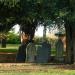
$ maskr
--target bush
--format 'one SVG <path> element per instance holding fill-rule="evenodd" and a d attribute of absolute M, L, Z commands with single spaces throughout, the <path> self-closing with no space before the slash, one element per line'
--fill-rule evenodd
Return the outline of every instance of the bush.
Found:
<path fill-rule="evenodd" d="M 41 37 L 35 37 L 34 40 L 36 44 L 42 42 L 43 38 Z"/>
<path fill-rule="evenodd" d="M 12 33 L 8 33 L 7 38 L 7 43 L 10 44 L 19 44 L 20 43 L 20 39 L 19 35 Z"/>

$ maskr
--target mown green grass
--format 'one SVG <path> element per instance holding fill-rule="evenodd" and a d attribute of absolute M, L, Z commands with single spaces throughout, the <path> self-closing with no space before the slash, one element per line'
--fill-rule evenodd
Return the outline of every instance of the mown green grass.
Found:
<path fill-rule="evenodd" d="M 20 44 L 7 44 L 7 47 L 11 47 L 18 48 Z"/>
<path fill-rule="evenodd" d="M 75 70 L 56 70 L 58 69 L 54 70 L 55 69 L 51 70 L 50 70 L 46 72 L 42 71 L 38 72 L 31 71 L 33 72 L 4 72 L 0 73 L 0 75 L 75 75 Z"/>
<path fill-rule="evenodd" d="M 12 47 L 16 48 L 19 47 L 20 44 L 8 44 L 7 43 L 6 48 L 14 48 Z M 1 45 L 0 43 L 0 47 L 1 49 Z"/>
<path fill-rule="evenodd" d="M 8 53 L 17 52 L 18 49 L 14 49 L 8 48 L 10 49 L 0 49 L 0 53 L 1 52 L 7 53 L 10 52 Z"/>
<path fill-rule="evenodd" d="M 0 52 L 17 52 L 18 48 L 19 48 L 19 44 L 7 44 L 6 48 L 1 48 L 0 46 Z"/>
<path fill-rule="evenodd" d="M 1 48 L 1 44 L 0 47 L 0 52 L 17 52 L 18 49 L 20 44 L 7 44 L 6 48 Z M 55 49 L 52 49 L 51 52 L 52 55 L 55 55 Z M 39 47 L 39 45 L 36 45 L 36 47 Z"/>
<path fill-rule="evenodd" d="M 20 44 L 7 44 L 6 48 L 1 48 L 1 44 L 0 47 L 0 52 L 17 52 Z M 51 56 L 55 56 L 56 54 L 56 52 L 55 48 L 52 48 L 51 50 L 51 54 L 50 52 Z M 36 50 L 39 46 L 41 45 L 36 45 Z"/>

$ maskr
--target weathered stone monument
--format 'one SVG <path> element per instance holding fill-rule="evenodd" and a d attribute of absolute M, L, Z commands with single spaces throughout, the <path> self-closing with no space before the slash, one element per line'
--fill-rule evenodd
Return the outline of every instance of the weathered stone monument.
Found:
<path fill-rule="evenodd" d="M 29 42 L 29 35 L 24 33 L 24 31 L 21 35 L 21 46 L 19 46 L 19 47 L 16 58 L 16 62 L 20 62 L 24 63 L 26 60 L 26 48 Z"/>
<path fill-rule="evenodd" d="M 57 62 L 63 62 L 64 60 L 64 56 L 63 58 L 64 52 L 64 45 L 62 41 L 62 36 L 63 38 L 64 34 L 59 33 L 54 35 L 58 36 L 58 40 L 55 45 L 56 49 L 56 57 L 55 57 Z"/>
<path fill-rule="evenodd" d="M 26 59 L 26 48 L 27 44 L 21 44 L 19 47 L 16 58 L 16 62 L 20 62 L 19 63 L 21 62 L 24 63 Z"/>
<path fill-rule="evenodd" d="M 26 50 L 26 62 L 33 63 L 31 62 L 35 62 L 36 51 L 36 47 L 34 43 L 31 42 L 27 45 Z"/>
<path fill-rule="evenodd" d="M 51 45 L 45 41 L 46 42 L 41 43 L 37 50 L 37 55 L 36 60 L 37 58 L 36 62 L 39 63 L 48 63 L 49 57 L 50 57 Z"/>

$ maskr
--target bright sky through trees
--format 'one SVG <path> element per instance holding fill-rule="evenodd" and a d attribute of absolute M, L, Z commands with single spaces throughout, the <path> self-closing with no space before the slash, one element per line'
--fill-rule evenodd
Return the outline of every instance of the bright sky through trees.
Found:
<path fill-rule="evenodd" d="M 43 31 L 44 27 L 43 26 L 39 26 L 35 32 L 35 36 L 39 37 L 43 37 Z M 57 32 L 59 31 L 57 29 L 53 30 L 53 28 L 50 33 L 48 27 L 47 30 L 46 35 L 49 36 L 53 37 L 53 33 L 54 34 Z M 17 34 L 18 33 L 20 28 L 18 24 L 13 27 L 15 33 Z"/>

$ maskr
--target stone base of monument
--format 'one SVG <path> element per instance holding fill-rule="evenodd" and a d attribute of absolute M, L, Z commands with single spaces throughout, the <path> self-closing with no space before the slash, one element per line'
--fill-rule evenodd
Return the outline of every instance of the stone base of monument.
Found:
<path fill-rule="evenodd" d="M 38 48 L 37 47 L 37 51 L 36 62 L 39 63 L 48 63 L 49 61 L 50 56 L 51 52 L 51 45 L 50 44 L 46 42 L 42 42 Z"/>
<path fill-rule="evenodd" d="M 26 48 L 26 62 L 29 63 L 34 63 L 35 61 L 36 51 L 36 47 L 34 43 L 29 43 Z"/>
<path fill-rule="evenodd" d="M 57 57 L 59 58 L 56 57 L 55 59 L 56 63 L 64 63 L 64 57 Z"/>

